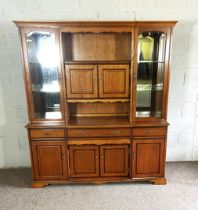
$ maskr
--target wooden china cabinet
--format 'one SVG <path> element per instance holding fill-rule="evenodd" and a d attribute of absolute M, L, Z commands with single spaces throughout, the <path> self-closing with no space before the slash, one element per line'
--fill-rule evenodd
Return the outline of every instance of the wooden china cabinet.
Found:
<path fill-rule="evenodd" d="M 29 121 L 27 125 L 32 165 L 32 187 L 42 187 L 54 183 L 63 183 L 88 182 L 93 183 L 143 181 L 149 181 L 155 184 L 166 184 L 165 171 L 167 128 L 167 109 L 169 78 L 169 65 L 172 30 L 177 21 L 119 21 L 43 22 L 15 21 L 20 33 L 24 66 L 24 73 Z"/>

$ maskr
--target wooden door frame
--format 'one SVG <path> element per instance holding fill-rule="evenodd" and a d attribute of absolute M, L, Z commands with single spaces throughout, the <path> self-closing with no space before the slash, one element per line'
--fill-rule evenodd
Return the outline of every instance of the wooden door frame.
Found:
<path fill-rule="evenodd" d="M 169 79 L 169 74 L 170 69 L 169 64 L 170 55 L 171 37 L 172 28 L 164 27 L 138 27 L 140 28 L 135 28 L 134 33 L 134 37 L 133 41 L 137 44 L 134 44 L 133 49 L 134 53 L 133 70 L 133 76 L 132 87 L 133 85 L 132 92 L 133 97 L 132 100 L 133 100 L 132 105 L 132 122 L 137 121 L 165 121 L 167 118 L 167 108 Z M 167 35 L 165 53 L 165 60 L 164 73 L 163 88 L 162 107 L 161 117 L 136 117 L 136 105 L 137 81 L 138 65 L 137 61 L 138 45 L 138 35 L 143 32 L 147 32 L 145 31 L 157 31 L 165 33 Z"/>
<path fill-rule="evenodd" d="M 64 97 L 63 93 L 64 85 L 62 77 L 61 59 L 60 50 L 60 41 L 59 30 L 55 28 L 34 27 L 27 27 L 23 28 L 24 27 L 20 28 L 20 34 L 22 50 L 22 56 L 24 64 L 24 81 L 25 85 L 27 102 L 28 106 L 28 114 L 30 121 L 34 122 L 35 123 L 39 123 L 49 121 L 55 122 L 58 121 L 64 122 L 65 116 Z M 62 117 L 61 119 L 53 119 L 35 118 L 35 113 L 33 100 L 32 89 L 32 85 L 28 60 L 27 48 L 25 40 L 25 34 L 34 31 L 39 31 L 50 32 L 54 34 L 55 36 L 55 45 L 57 46 L 57 50 L 59 57 L 59 61 L 57 65 L 58 76 L 58 80 L 60 85 L 60 110 Z"/>
<path fill-rule="evenodd" d="M 101 145 L 100 148 L 100 176 L 103 177 L 117 177 L 122 176 L 120 177 L 125 177 L 129 176 L 129 152 L 130 144 L 124 144 L 126 145 L 121 144 L 119 145 Z M 104 151 L 106 148 L 109 149 L 124 149 L 125 153 L 124 156 L 125 154 L 125 160 L 124 164 L 125 170 L 122 174 L 122 172 L 118 173 L 113 173 L 113 172 L 111 173 L 105 172 L 105 156 Z"/>
<path fill-rule="evenodd" d="M 51 140 L 45 140 L 32 141 L 30 144 L 31 147 L 32 165 L 34 173 L 34 181 L 38 181 L 43 180 L 43 181 L 50 180 L 64 180 L 68 179 L 67 168 L 68 170 L 67 163 L 67 157 L 65 147 L 65 141 L 61 140 L 54 140 L 54 141 L 50 139 Z M 61 148 L 61 156 L 60 158 L 62 162 L 62 169 L 63 175 L 59 177 L 50 177 L 52 176 L 45 177 L 39 176 L 39 170 L 38 166 L 39 162 L 37 154 L 37 148 L 35 148 L 39 145 L 40 146 L 60 146 Z"/>

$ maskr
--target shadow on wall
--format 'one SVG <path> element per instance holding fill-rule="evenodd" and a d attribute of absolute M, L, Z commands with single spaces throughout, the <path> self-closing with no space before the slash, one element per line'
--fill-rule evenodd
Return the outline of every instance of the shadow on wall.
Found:
<path fill-rule="evenodd" d="M 1 49 L 0 56 L 0 168 L 21 167 L 30 165 L 29 151 L 28 147 L 28 143 L 26 131 L 24 127 L 28 121 L 27 117 L 25 95 L 23 79 L 22 65 L 20 51 L 19 38 L 17 28 L 13 25 L 13 30 L 10 30 L 10 32 L 0 32 L 0 38 L 2 42 L 0 45 Z"/>

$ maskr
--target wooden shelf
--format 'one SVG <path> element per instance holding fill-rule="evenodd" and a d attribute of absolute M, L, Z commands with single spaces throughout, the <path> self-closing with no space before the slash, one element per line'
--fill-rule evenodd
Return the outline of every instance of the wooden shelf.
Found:
<path fill-rule="evenodd" d="M 92 60 L 88 61 L 83 60 L 81 61 L 65 61 L 66 66 L 68 64 L 131 64 L 131 60 L 121 60 L 119 61 L 120 60 L 110 61 L 111 60 L 103 61 L 99 61 L 101 60 L 95 61 L 97 60 L 91 61 Z"/>
<path fill-rule="evenodd" d="M 128 99 L 68 99 L 67 102 L 70 103 L 93 103 L 97 102 L 106 103 L 123 102 L 123 103 L 131 101 Z"/>
<path fill-rule="evenodd" d="M 125 117 L 71 117 L 67 126 L 68 128 L 71 127 L 80 127 L 78 128 L 87 127 L 98 127 L 96 126 L 103 127 L 129 127 L 131 126 L 129 121 L 129 117 L 127 116 L 123 116 Z"/>

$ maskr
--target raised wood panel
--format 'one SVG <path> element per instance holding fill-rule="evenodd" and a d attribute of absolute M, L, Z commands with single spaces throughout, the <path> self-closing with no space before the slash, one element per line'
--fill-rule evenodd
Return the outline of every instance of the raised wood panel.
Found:
<path fill-rule="evenodd" d="M 163 139 L 157 139 L 151 140 L 148 139 L 144 140 L 133 140 L 133 144 L 132 148 L 133 152 L 132 171 L 132 178 L 151 177 L 157 177 L 164 176 L 164 171 L 165 151 L 165 140 Z"/>
<path fill-rule="evenodd" d="M 105 146 L 100 146 L 100 175 L 103 176 L 128 176 L 129 170 L 128 172 L 129 165 L 128 167 L 129 152 L 128 154 L 129 149 L 129 145 L 103 145 Z"/>
<path fill-rule="evenodd" d="M 30 129 L 30 137 L 33 138 L 63 138 L 65 137 L 65 133 L 64 129 Z"/>
<path fill-rule="evenodd" d="M 113 98 L 119 97 L 122 98 L 128 98 L 129 96 L 129 65 L 99 65 L 99 97 L 104 98 L 108 98 L 106 97 Z"/>
<path fill-rule="evenodd" d="M 158 137 L 162 136 L 162 137 L 166 136 L 166 129 L 167 131 L 166 127 L 157 127 L 159 128 L 151 127 L 147 127 L 145 128 L 133 128 L 133 137 L 154 137 L 154 136 Z"/>
<path fill-rule="evenodd" d="M 110 136 L 108 137 L 125 136 L 130 136 L 130 129 L 128 128 L 114 128 L 116 129 L 111 128 L 101 129 L 97 128 L 93 129 L 85 129 L 81 128 L 83 129 L 68 129 L 68 137 L 100 137 L 105 137 Z"/>
<path fill-rule="evenodd" d="M 39 142 L 41 141 L 36 141 L 31 143 L 32 149 L 32 157 L 33 161 L 34 173 L 35 180 L 39 181 L 40 180 L 62 180 L 67 179 L 67 164 L 65 150 L 65 142 L 63 141 L 59 141 L 51 142 L 45 141 Z"/>
<path fill-rule="evenodd" d="M 92 177 L 99 176 L 99 151 L 98 146 L 92 146 L 88 145 L 90 146 L 69 146 L 70 160 L 70 176 L 73 177 Z"/>
<path fill-rule="evenodd" d="M 97 67 L 94 65 L 66 65 L 66 71 L 67 91 L 67 98 L 95 98 L 98 96 L 97 83 Z"/>

